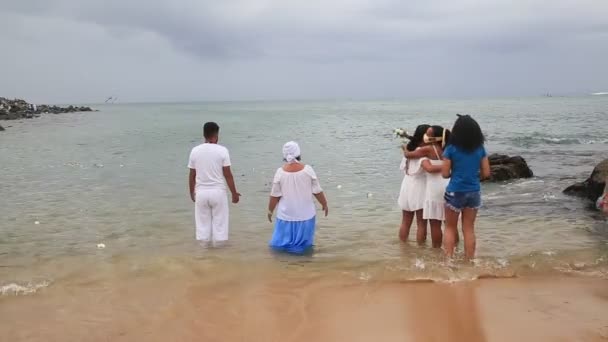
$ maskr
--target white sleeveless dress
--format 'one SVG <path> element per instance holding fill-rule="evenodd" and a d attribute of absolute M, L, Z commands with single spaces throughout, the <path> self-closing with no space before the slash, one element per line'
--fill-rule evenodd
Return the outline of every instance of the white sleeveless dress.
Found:
<path fill-rule="evenodd" d="M 423 209 L 425 200 L 426 174 L 421 167 L 421 159 L 410 159 L 409 161 L 403 158 L 400 169 L 404 172 L 404 177 L 401 186 L 398 202 L 400 208 L 404 211 L 415 211 Z"/>
<path fill-rule="evenodd" d="M 431 173 L 425 172 L 426 179 L 425 196 L 423 207 L 423 219 L 439 220 L 444 221 L 445 219 L 445 203 L 444 196 L 449 180 L 444 178 L 441 173 Z M 443 161 L 441 160 L 432 160 L 425 158 L 422 160 L 429 160 L 432 165 L 442 165 Z M 438 155 L 436 148 L 434 152 Z"/>

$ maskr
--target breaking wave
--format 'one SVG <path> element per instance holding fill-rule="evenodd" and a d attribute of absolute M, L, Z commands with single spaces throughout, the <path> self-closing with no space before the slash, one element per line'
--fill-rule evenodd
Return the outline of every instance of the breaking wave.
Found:
<path fill-rule="evenodd" d="M 602 138 L 582 138 L 564 137 L 542 136 L 525 136 L 523 137 L 517 137 L 510 139 L 513 145 L 520 147 L 528 147 L 540 145 L 583 145 L 604 144 L 608 144 L 608 139 Z"/>
<path fill-rule="evenodd" d="M 36 293 L 39 290 L 48 287 L 51 283 L 48 281 L 44 281 L 39 283 L 31 283 L 31 282 L 24 284 L 10 283 L 0 286 L 0 296 L 11 295 L 27 295 Z"/>

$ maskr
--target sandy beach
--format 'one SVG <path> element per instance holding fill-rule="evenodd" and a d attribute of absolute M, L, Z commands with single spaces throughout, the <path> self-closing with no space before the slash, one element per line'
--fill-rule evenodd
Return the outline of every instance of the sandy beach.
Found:
<path fill-rule="evenodd" d="M 303 102 L 100 105 L 101 112 L 43 116 L 35 120 L 16 122 L 0 136 L 0 163 L 3 171 L 0 231 L 0 341 L 472 341 L 606 341 L 608 337 L 608 243 L 605 217 L 588 209 L 589 203 L 562 193 L 565 188 L 588 177 L 594 166 L 606 157 L 605 130 L 596 124 L 606 118 L 606 98 L 557 98 L 343 102 Z M 508 182 L 483 184 L 483 205 L 477 224 L 478 253 L 475 264 L 461 263 L 462 245 L 456 262 L 446 264 L 441 251 L 411 243 L 401 243 L 397 236 L 401 215 L 396 201 L 403 175 L 398 168 L 401 154 L 391 129 L 420 123 L 420 112 L 428 123 L 452 123 L 458 107 L 479 118 L 488 134 L 488 151 L 525 157 L 536 177 Z M 294 257 L 270 253 L 267 246 L 273 230 L 265 215 L 273 172 L 281 165 L 281 143 L 299 138 L 307 162 L 314 166 L 330 201 L 330 216 L 319 220 L 313 255 Z M 201 121 L 203 117 L 220 117 L 224 144 L 231 149 L 242 202 L 230 208 L 230 244 L 226 248 L 202 249 L 194 239 L 193 207 L 187 192 L 187 152 L 200 141 Z M 282 132 L 270 137 L 255 132 Z"/>
<path fill-rule="evenodd" d="M 604 341 L 608 340 L 608 280 L 572 277 L 492 279 L 453 283 L 378 281 L 360 281 L 337 275 L 325 275 L 301 277 L 285 274 L 255 276 L 252 271 L 235 278 L 224 275 L 213 277 L 200 276 L 123 279 L 106 279 L 93 285 L 86 281 L 74 282 L 67 286 L 50 288 L 35 294 L 24 296 L 5 296 L 0 299 L 0 316 L 2 320 L 0 340 L 5 341 Z"/>
<path fill-rule="evenodd" d="M 0 0 L 2 80 L 0 84 L 0 342 L 500 342 L 608 342 L 608 218 L 598 201 L 608 190 L 608 0 L 573 1 L 487 0 L 374 1 Z"/>

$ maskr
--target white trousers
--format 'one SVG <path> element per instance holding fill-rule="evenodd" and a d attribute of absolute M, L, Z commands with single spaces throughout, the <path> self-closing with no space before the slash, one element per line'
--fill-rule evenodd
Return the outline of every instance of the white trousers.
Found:
<path fill-rule="evenodd" d="M 195 212 L 196 234 L 196 239 L 204 243 L 212 241 L 215 242 L 223 242 L 228 240 L 229 226 L 229 208 L 226 190 L 216 189 L 208 189 L 206 190 L 198 190 L 195 199 Z"/>

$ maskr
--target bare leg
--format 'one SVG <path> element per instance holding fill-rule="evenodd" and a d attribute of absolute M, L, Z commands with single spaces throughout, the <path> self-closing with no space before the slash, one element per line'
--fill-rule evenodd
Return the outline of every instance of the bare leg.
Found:
<path fill-rule="evenodd" d="M 426 242 L 427 234 L 427 220 L 423 220 L 423 212 L 422 210 L 418 210 L 417 212 L 416 210 L 417 231 L 417 241 L 419 244 L 423 244 Z"/>
<path fill-rule="evenodd" d="M 458 220 L 460 213 L 451 209 L 446 207 L 445 211 L 446 223 L 445 234 L 443 242 L 444 247 L 444 251 L 447 257 L 452 258 L 454 253 L 456 238 L 458 234 L 457 229 Z"/>
<path fill-rule="evenodd" d="M 431 233 L 432 244 L 433 248 L 440 248 L 442 244 L 443 235 L 442 230 L 442 226 L 443 222 L 440 220 L 429 220 L 430 227 Z"/>
<path fill-rule="evenodd" d="M 402 221 L 399 232 L 399 236 L 400 240 L 404 242 L 407 241 L 410 231 L 411 226 L 413 222 L 414 216 L 414 212 L 402 211 Z"/>
<path fill-rule="evenodd" d="M 462 226 L 464 241 L 465 256 L 467 260 L 473 259 L 475 255 L 476 243 L 476 238 L 474 230 L 474 226 L 478 209 L 466 208 L 462 212 Z"/>

